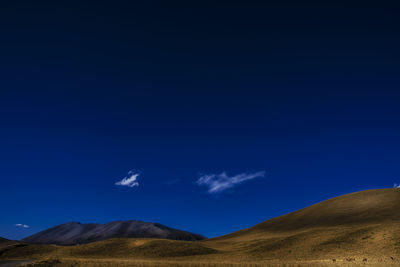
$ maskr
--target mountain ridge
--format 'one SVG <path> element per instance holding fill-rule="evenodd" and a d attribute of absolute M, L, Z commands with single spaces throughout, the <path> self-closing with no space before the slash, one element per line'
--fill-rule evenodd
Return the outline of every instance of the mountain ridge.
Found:
<path fill-rule="evenodd" d="M 41 244 L 71 245 L 88 243 L 113 238 L 159 238 L 177 240 L 196 241 L 204 239 L 206 238 L 201 235 L 188 232 L 168 227 L 158 223 L 148 222 L 144 222 L 136 220 L 129 220 L 127 221 L 115 221 L 102 224 L 90 223 L 85 224 L 78 222 L 71 222 L 60 224 L 27 237 L 21 240 L 23 242 Z"/>

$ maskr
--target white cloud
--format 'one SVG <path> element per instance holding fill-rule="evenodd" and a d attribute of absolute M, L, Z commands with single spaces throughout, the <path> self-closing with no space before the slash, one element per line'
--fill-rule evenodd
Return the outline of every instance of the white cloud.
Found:
<path fill-rule="evenodd" d="M 400 188 L 400 184 L 394 183 L 394 186 L 392 187 L 396 188 Z"/>
<path fill-rule="evenodd" d="M 254 173 L 243 173 L 235 175 L 230 177 L 224 171 L 220 174 L 215 174 L 203 175 L 195 182 L 199 185 L 203 185 L 208 186 L 208 193 L 219 193 L 234 186 L 243 182 L 249 180 L 259 177 L 265 177 L 265 171 L 262 171 Z"/>
<path fill-rule="evenodd" d="M 136 172 L 132 171 L 129 171 L 128 174 L 128 176 L 123 178 L 122 180 L 115 183 L 115 185 L 125 186 L 132 187 L 139 186 L 137 179 L 140 174 Z"/>
<path fill-rule="evenodd" d="M 25 228 L 29 228 L 29 226 L 25 224 L 14 224 L 14 226 L 19 227 Z"/>

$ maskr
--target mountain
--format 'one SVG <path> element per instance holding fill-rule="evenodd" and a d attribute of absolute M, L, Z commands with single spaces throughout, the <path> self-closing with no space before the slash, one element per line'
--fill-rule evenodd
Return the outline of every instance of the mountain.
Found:
<path fill-rule="evenodd" d="M 55 257 L 66 265 L 95 266 L 100 264 L 104 266 L 168 266 L 172 265 L 181 266 L 240 266 L 365 266 L 400 266 L 400 188 L 361 191 L 333 198 L 291 213 L 268 220 L 249 228 L 216 238 L 202 240 L 197 242 L 160 239 L 121 238 L 111 239 L 74 246 L 63 246 L 28 244 L 20 243 L 0 254 L 0 259 L 46 259 Z M 97 229 L 97 225 L 80 225 L 74 233 L 78 236 L 82 228 Z M 68 235 L 69 232 L 59 228 L 56 232 L 61 236 Z"/>
<path fill-rule="evenodd" d="M 119 221 L 102 224 L 83 224 L 76 222 L 72 222 L 59 225 L 49 229 L 45 230 L 23 239 L 22 241 L 29 243 L 48 244 L 69 245 L 80 244 L 103 240 L 113 238 L 159 238 L 177 240 L 195 241 L 204 239 L 204 237 L 200 235 L 187 232 L 167 227 L 161 224 L 133 220 L 129 221 Z"/>

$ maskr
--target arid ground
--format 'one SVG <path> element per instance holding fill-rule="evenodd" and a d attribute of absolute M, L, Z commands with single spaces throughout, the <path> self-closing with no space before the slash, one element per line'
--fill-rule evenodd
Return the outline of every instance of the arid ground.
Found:
<path fill-rule="evenodd" d="M 112 239 L 80 245 L 70 246 L 44 245 L 32 244 L 4 240 L 0 241 L 0 260 L 36 260 L 32 263 L 22 263 L 26 266 L 400 266 L 400 189 L 380 189 L 358 192 L 330 199 L 295 212 L 263 222 L 253 227 L 224 236 L 200 241 L 179 241 L 160 239 Z"/>

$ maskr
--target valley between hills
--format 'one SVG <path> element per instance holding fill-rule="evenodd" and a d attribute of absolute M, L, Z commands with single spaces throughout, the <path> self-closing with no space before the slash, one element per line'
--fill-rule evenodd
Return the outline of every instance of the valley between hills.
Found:
<path fill-rule="evenodd" d="M 221 237 L 206 239 L 198 235 L 166 227 L 158 224 L 135 221 L 123 222 L 124 226 L 115 227 L 116 223 L 108 225 L 82 225 L 75 223 L 69 226 L 84 231 L 86 235 L 80 235 L 79 240 L 64 228 L 55 233 L 67 233 L 69 242 L 63 243 L 65 239 L 60 239 L 56 242 L 49 237 L 55 232 L 42 232 L 21 241 L 15 241 L 0 239 L 0 261 L 9 264 L 14 260 L 27 260 L 31 262 L 14 262 L 23 266 L 232 266 L 400 266 L 400 188 L 361 191 L 333 198 L 291 213 L 265 221 L 250 228 L 241 230 Z M 139 225 L 147 231 L 147 236 L 142 237 L 126 229 L 138 229 L 131 224 Z M 109 235 L 110 228 L 123 235 Z M 116 231 L 122 227 L 124 232 Z"/>

